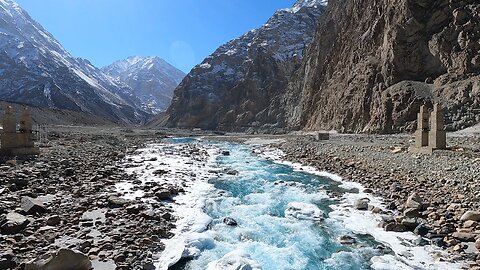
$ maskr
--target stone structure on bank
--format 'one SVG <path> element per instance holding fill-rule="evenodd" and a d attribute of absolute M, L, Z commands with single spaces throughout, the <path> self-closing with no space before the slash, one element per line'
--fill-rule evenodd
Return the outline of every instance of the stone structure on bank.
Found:
<path fill-rule="evenodd" d="M 328 139 L 330 139 L 330 134 L 327 132 L 316 132 L 314 137 L 316 141 L 330 140 Z"/>
<path fill-rule="evenodd" d="M 418 115 L 417 125 L 417 129 L 415 133 L 415 145 L 409 149 L 411 152 L 416 153 L 432 154 L 434 150 L 446 150 L 446 133 L 444 130 L 444 109 L 438 104 L 434 104 L 433 112 L 429 112 L 425 106 L 421 106 Z"/>
<path fill-rule="evenodd" d="M 39 155 L 39 148 L 35 147 L 32 137 L 32 120 L 30 114 L 30 112 L 26 109 L 23 110 L 20 120 L 19 130 L 17 132 L 17 124 L 15 115 L 12 107 L 8 106 L 5 110 L 3 121 L 3 130 L 1 134 L 1 140 L 0 155 Z"/>

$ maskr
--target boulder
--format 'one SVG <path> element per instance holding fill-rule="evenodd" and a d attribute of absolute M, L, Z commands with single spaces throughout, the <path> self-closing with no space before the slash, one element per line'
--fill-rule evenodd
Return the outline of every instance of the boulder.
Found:
<path fill-rule="evenodd" d="M 466 242 L 473 242 L 475 241 L 475 237 L 476 235 L 472 233 L 464 232 L 456 232 L 452 234 L 452 236 L 461 241 Z"/>
<path fill-rule="evenodd" d="M 478 248 L 476 249 L 480 251 L 480 238 L 476 240 L 475 245 L 475 247 Z"/>
<path fill-rule="evenodd" d="M 407 227 L 400 223 L 393 222 L 386 224 L 385 228 L 384 226 L 385 231 L 400 232 L 404 232 L 408 231 Z"/>
<path fill-rule="evenodd" d="M 408 208 L 404 211 L 404 215 L 407 217 L 411 218 L 415 218 L 420 217 L 420 213 L 418 209 L 414 208 Z"/>
<path fill-rule="evenodd" d="M 423 224 L 419 224 L 414 230 L 414 233 L 420 236 L 424 236 L 427 235 L 430 229 L 427 225 Z"/>
<path fill-rule="evenodd" d="M 47 259 L 38 259 L 33 261 L 26 264 L 24 269 L 27 270 L 83 270 L 89 270 L 92 268 L 92 264 L 88 257 L 80 252 L 66 249 L 61 249 L 53 256 Z"/>
<path fill-rule="evenodd" d="M 108 198 L 108 203 L 110 207 L 121 207 L 127 204 L 128 204 L 128 200 L 115 196 L 111 196 L 109 197 Z"/>
<path fill-rule="evenodd" d="M 155 194 L 156 197 L 160 200 L 170 200 L 171 196 L 171 192 L 169 190 L 164 189 L 157 191 Z"/>
<path fill-rule="evenodd" d="M 232 169 L 228 169 L 224 172 L 228 175 L 237 175 L 240 173 L 236 170 Z"/>
<path fill-rule="evenodd" d="M 4 253 L 0 255 L 0 269 L 14 269 L 17 265 L 18 264 L 17 259 L 11 252 L 7 252 L 9 253 Z"/>
<path fill-rule="evenodd" d="M 52 226 L 56 226 L 60 224 L 61 220 L 59 216 L 57 215 L 53 215 L 49 217 L 48 217 L 46 221 L 47 225 Z"/>
<path fill-rule="evenodd" d="M 237 221 L 232 218 L 228 217 L 227 217 L 223 219 L 223 223 L 229 226 L 236 226 L 238 225 Z"/>
<path fill-rule="evenodd" d="M 417 193 L 413 193 L 413 194 L 409 196 L 405 204 L 405 208 L 409 209 L 408 208 L 420 210 L 422 208 L 423 204 L 423 202 L 419 195 Z"/>
<path fill-rule="evenodd" d="M 367 198 L 357 200 L 354 204 L 353 207 L 358 210 L 368 210 L 369 205 L 367 204 L 371 201 Z"/>
<path fill-rule="evenodd" d="M 338 242 L 343 245 L 352 245 L 356 243 L 356 239 L 350 236 L 346 235 L 343 235 L 338 238 Z"/>
<path fill-rule="evenodd" d="M 225 156 L 230 156 L 230 151 L 222 151 L 222 155 Z"/>
<path fill-rule="evenodd" d="M 427 240 L 420 236 L 421 237 L 418 237 L 415 241 L 415 245 L 420 246 L 424 246 L 429 244 L 429 242 Z"/>
<path fill-rule="evenodd" d="M 6 214 L 6 221 L 0 228 L 0 230 L 2 234 L 15 234 L 21 232 L 29 223 L 28 219 L 24 216 L 20 214 L 13 212 Z"/>
<path fill-rule="evenodd" d="M 415 218 L 411 218 L 407 217 L 402 219 L 401 224 L 405 226 L 408 230 L 413 231 L 418 225 L 418 223 L 416 219 Z"/>
<path fill-rule="evenodd" d="M 463 221 L 480 221 L 480 212 L 476 211 L 467 211 L 461 216 L 460 220 Z"/>
<path fill-rule="evenodd" d="M 439 247 L 444 247 L 446 243 L 445 242 L 442 237 L 436 237 L 431 239 L 432 244 L 433 244 Z"/>
<path fill-rule="evenodd" d="M 29 214 L 43 213 L 47 212 L 47 210 L 44 205 L 40 200 L 34 198 L 28 197 L 22 197 L 21 202 L 21 206 L 22 210 Z"/>

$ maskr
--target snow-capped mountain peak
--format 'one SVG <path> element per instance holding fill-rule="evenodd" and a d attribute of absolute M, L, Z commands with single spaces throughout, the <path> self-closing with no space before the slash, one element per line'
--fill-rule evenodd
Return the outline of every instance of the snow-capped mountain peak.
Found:
<path fill-rule="evenodd" d="M 169 104 L 172 98 L 174 90 L 185 76 L 185 74 L 159 57 L 155 56 L 144 57 L 136 56 L 132 56 L 123 60 L 119 60 L 101 70 L 116 80 L 120 81 L 128 85 L 132 88 L 132 93 L 140 98 L 141 102 L 141 107 L 145 110 L 155 113 L 165 111 Z"/>
<path fill-rule="evenodd" d="M 296 2 L 293 7 L 277 11 L 264 25 L 222 45 L 211 55 L 206 58 L 191 71 L 176 90 L 172 103 L 167 112 L 167 125 L 177 127 L 199 127 L 208 129 L 243 130 L 263 124 L 274 126 L 281 125 L 282 118 L 282 106 L 268 107 L 275 102 L 280 102 L 288 81 L 299 65 L 307 46 L 311 41 L 315 32 L 318 19 L 325 9 L 325 1 L 317 0 L 302 0 Z"/>
<path fill-rule="evenodd" d="M 146 113 L 136 109 L 136 98 L 124 94 L 129 87 L 124 84 L 116 82 L 85 60 L 72 57 L 57 40 L 13 0 L 0 0 L 0 99 L 44 107 L 80 111 L 122 122 L 138 122 L 143 121 Z"/>
<path fill-rule="evenodd" d="M 294 13 L 298 12 L 301 8 L 306 7 L 325 6 L 328 4 L 328 0 L 297 0 L 297 1 L 293 6 L 292 8 L 286 9 L 289 11 Z"/>

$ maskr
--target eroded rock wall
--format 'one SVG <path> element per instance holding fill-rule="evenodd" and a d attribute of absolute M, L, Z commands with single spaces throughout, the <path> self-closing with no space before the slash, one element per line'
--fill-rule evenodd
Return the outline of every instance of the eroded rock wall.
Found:
<path fill-rule="evenodd" d="M 480 57 L 480 2 L 472 0 L 331 0 L 326 12 L 321 18 L 313 43 L 307 52 L 300 70 L 290 84 L 284 102 L 289 129 L 335 129 L 342 132 L 395 132 L 414 129 L 416 113 L 420 105 L 441 102 L 447 107 L 447 128 L 460 129 L 480 121 L 479 91 Z"/>

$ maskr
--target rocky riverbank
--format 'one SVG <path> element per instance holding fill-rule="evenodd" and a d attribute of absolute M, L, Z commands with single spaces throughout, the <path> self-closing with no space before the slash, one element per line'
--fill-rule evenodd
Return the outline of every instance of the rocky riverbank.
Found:
<path fill-rule="evenodd" d="M 361 183 L 372 193 L 383 198 L 388 211 L 384 213 L 384 221 L 382 225 L 386 230 L 397 231 L 412 231 L 419 235 L 418 244 L 422 245 L 432 243 L 448 250 L 454 255 L 453 260 L 466 260 L 468 269 L 480 269 L 480 224 L 480 148 L 480 139 L 475 136 L 449 136 L 449 142 L 452 147 L 450 151 L 437 151 L 431 156 L 411 154 L 407 150 L 412 138 L 406 135 L 387 136 L 347 135 L 333 135 L 329 141 L 316 141 L 309 136 L 287 137 L 285 142 L 277 144 L 289 160 L 313 166 L 320 170 L 338 174 L 347 180 Z M 369 210 L 368 202 L 359 202 L 354 205 L 357 209 Z"/>
<path fill-rule="evenodd" d="M 168 207 L 168 198 L 156 196 L 159 190 L 172 194 L 179 191 L 174 187 L 160 187 L 153 184 L 148 188 L 152 199 L 148 204 L 138 200 L 128 200 L 122 199 L 115 186 L 118 182 L 138 181 L 135 175 L 126 173 L 123 168 L 124 157 L 135 152 L 140 147 L 149 142 L 156 142 L 165 136 L 151 132 L 140 133 L 131 130 L 69 129 L 49 132 L 50 144 L 42 149 L 41 155 L 35 159 L 23 161 L 11 159 L 5 162 L 0 168 L 0 269 L 24 269 L 32 260 L 48 258 L 35 264 L 41 265 L 49 262 L 48 257 L 63 249 L 57 256 L 76 257 L 64 250 L 77 250 L 88 256 L 96 269 L 153 269 L 154 255 L 165 248 L 160 240 L 171 236 L 170 232 L 174 222 Z M 79 260 L 85 259 L 77 256 Z"/>

